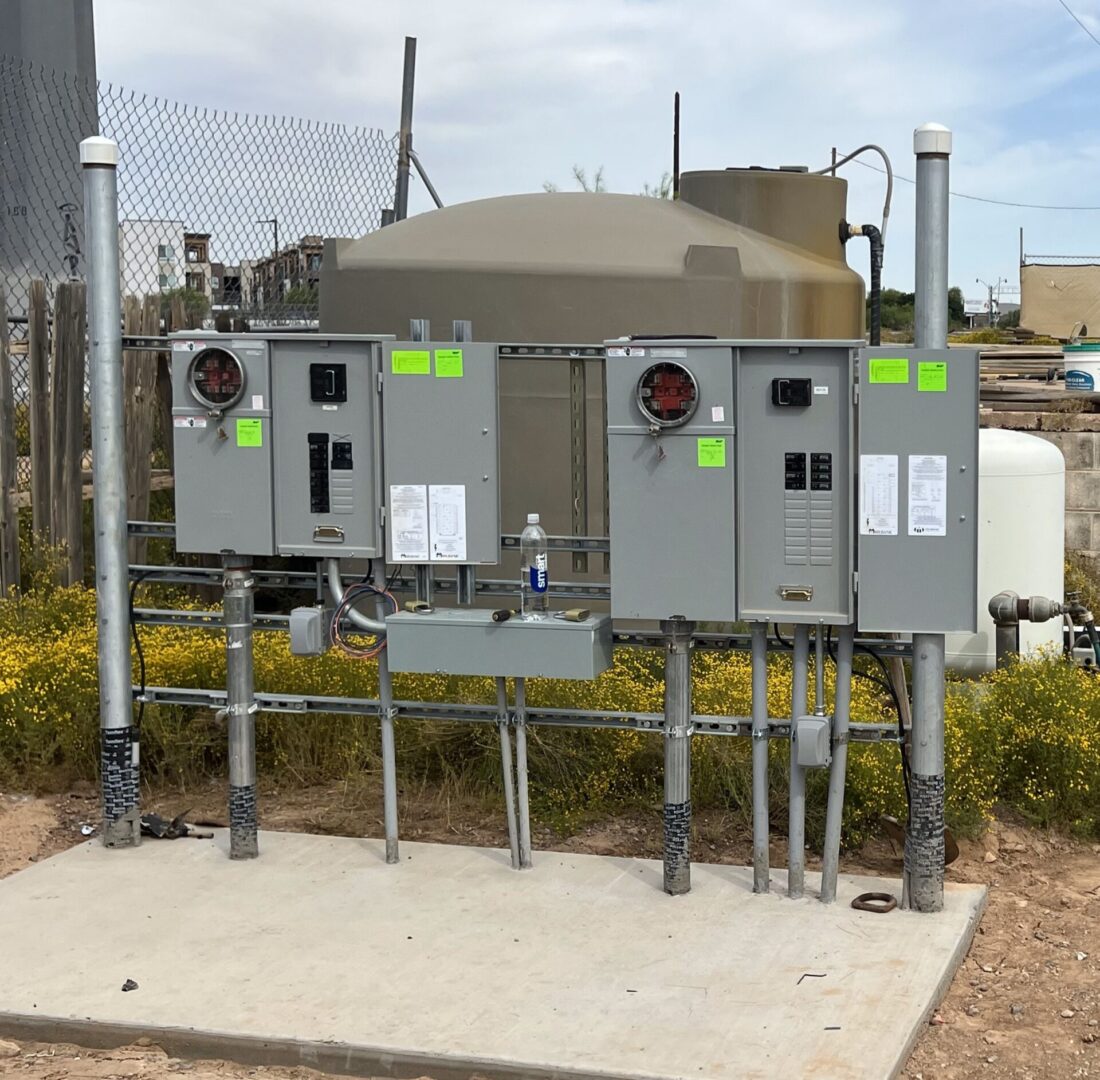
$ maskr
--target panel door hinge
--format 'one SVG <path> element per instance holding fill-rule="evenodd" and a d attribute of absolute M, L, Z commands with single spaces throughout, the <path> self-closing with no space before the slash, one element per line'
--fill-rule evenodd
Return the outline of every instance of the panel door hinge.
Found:
<path fill-rule="evenodd" d="M 852 576 L 852 590 L 854 594 L 858 595 L 859 575 L 858 571 L 853 571 Z"/>
<path fill-rule="evenodd" d="M 852 405 L 858 405 L 859 401 L 859 389 L 860 385 L 858 381 L 854 381 L 852 385 Z"/>
<path fill-rule="evenodd" d="M 380 527 L 384 528 L 386 520 L 386 509 L 384 505 L 379 507 L 379 523 Z"/>
<path fill-rule="evenodd" d="M 376 373 L 377 387 L 377 391 L 380 395 L 383 391 L 383 373 L 380 371 Z"/>

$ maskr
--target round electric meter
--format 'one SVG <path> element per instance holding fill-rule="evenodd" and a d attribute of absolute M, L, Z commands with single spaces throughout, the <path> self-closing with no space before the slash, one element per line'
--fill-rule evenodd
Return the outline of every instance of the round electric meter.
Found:
<path fill-rule="evenodd" d="M 188 381 L 191 392 L 198 402 L 211 410 L 222 411 L 237 403 L 243 395 L 245 387 L 245 379 L 243 367 L 237 356 L 223 348 L 212 346 L 202 350 L 195 355 L 189 368 Z"/>
<path fill-rule="evenodd" d="M 693 374 L 679 363 L 663 362 L 650 366 L 638 380 L 636 394 L 638 405 L 647 418 L 659 427 L 670 428 L 684 424 L 690 419 L 696 410 L 698 402 L 698 387 Z"/>

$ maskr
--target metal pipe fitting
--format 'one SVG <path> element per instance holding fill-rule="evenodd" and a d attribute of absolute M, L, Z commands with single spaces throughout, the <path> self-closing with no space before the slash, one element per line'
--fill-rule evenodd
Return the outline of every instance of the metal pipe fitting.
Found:
<path fill-rule="evenodd" d="M 224 577 L 224 621 L 226 636 L 227 719 L 229 755 L 229 803 L 230 859 L 255 858 L 258 854 L 258 831 L 256 783 L 255 724 L 256 703 L 254 697 L 253 652 L 252 647 L 254 608 L 251 558 L 227 554 L 223 557 Z"/>
<path fill-rule="evenodd" d="M 345 592 L 342 581 L 339 560 L 334 557 L 326 560 L 326 567 L 329 589 L 336 607 L 340 606 L 343 602 Z M 356 627 L 369 633 L 384 636 L 386 632 L 385 620 L 368 618 L 352 606 L 346 611 L 346 616 Z"/>
<path fill-rule="evenodd" d="M 683 895 L 690 891 L 690 848 L 692 813 L 690 792 L 692 716 L 691 655 L 694 623 L 680 617 L 661 621 L 661 631 L 666 635 L 665 662 L 664 800 L 664 890 L 670 895 Z"/>

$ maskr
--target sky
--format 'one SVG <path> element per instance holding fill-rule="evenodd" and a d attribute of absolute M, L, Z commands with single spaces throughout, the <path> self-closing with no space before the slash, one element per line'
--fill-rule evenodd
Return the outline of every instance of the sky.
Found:
<path fill-rule="evenodd" d="M 99 79 L 182 102 L 237 111 L 286 115 L 397 130 L 404 37 L 418 38 L 413 143 L 445 204 L 538 189 L 548 180 L 567 190 L 574 163 L 591 172 L 602 165 L 608 190 L 637 193 L 671 168 L 672 94 L 681 92 L 681 169 L 828 164 L 832 146 L 844 152 L 871 141 L 886 148 L 898 177 L 913 177 L 912 128 L 927 120 L 953 129 L 952 191 L 1011 202 L 1100 207 L 1100 49 L 1057 0 L 578 0 L 188 0 L 94 0 Z M 1039 211 L 952 198 L 950 279 L 968 298 L 986 295 L 978 280 L 1018 287 L 1019 228 L 1028 254 L 1100 255 L 1100 211 Z M 913 289 L 913 186 L 897 179 L 887 238 L 884 286 Z M 885 185 L 882 174 L 854 163 L 846 167 L 849 221 L 879 222 Z M 1066 0 L 1085 26 L 1100 39 L 1100 0 Z M 422 184 L 413 180 L 409 213 L 426 212 L 432 205 Z M 865 273 L 866 251 L 850 250 L 851 265 Z"/>

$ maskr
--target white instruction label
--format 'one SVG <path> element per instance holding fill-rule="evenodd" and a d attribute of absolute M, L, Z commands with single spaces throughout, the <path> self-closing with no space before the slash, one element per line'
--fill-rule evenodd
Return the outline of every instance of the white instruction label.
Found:
<path fill-rule="evenodd" d="M 465 485 L 430 485 L 428 489 L 430 532 L 430 557 L 432 561 L 465 562 L 467 555 L 466 494 Z"/>
<path fill-rule="evenodd" d="M 898 455 L 860 454 L 860 535 L 895 536 L 898 532 Z"/>
<path fill-rule="evenodd" d="M 426 562 L 430 559 L 429 539 L 428 502 L 427 489 L 424 485 L 389 485 L 389 513 L 392 559 L 396 562 Z"/>
<path fill-rule="evenodd" d="M 908 532 L 910 536 L 945 536 L 947 512 L 947 457 L 943 455 L 910 455 L 908 459 Z"/>
<path fill-rule="evenodd" d="M 680 347 L 650 347 L 650 356 L 654 359 L 683 359 L 687 357 L 687 352 L 686 348 Z M 644 355 L 644 350 L 639 350 L 640 355 Z"/>
<path fill-rule="evenodd" d="M 829 389 L 828 385 L 814 385 L 813 392 L 815 396 L 827 396 L 829 393 Z"/>
<path fill-rule="evenodd" d="M 207 428 L 207 417 L 203 416 L 178 416 L 173 418 L 173 426 L 177 428 Z"/>
<path fill-rule="evenodd" d="M 264 399 L 263 395 L 252 395 L 251 398 L 253 410 L 264 410 Z"/>
<path fill-rule="evenodd" d="M 725 422 L 725 413 L 724 406 L 712 406 L 711 411 L 711 418 L 712 422 L 717 423 Z"/>
<path fill-rule="evenodd" d="M 607 348 L 607 356 L 612 357 L 644 357 L 646 353 L 645 347 L 620 346 L 612 346 Z"/>

